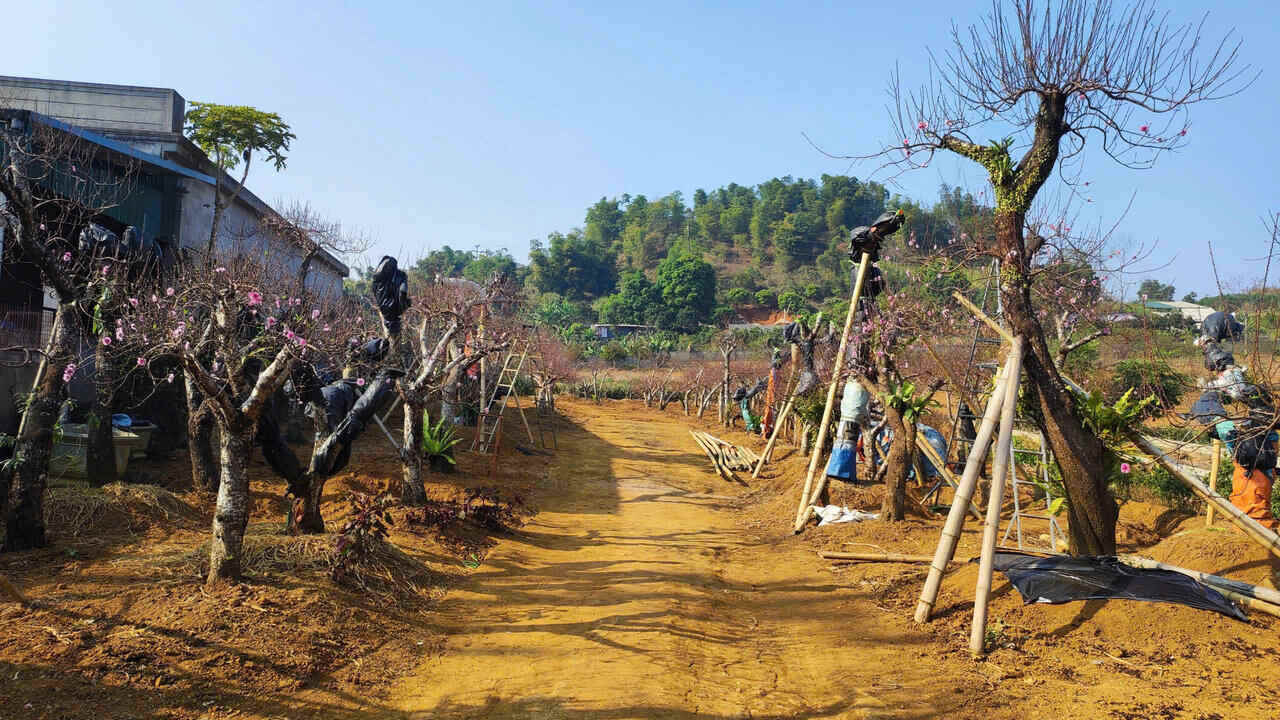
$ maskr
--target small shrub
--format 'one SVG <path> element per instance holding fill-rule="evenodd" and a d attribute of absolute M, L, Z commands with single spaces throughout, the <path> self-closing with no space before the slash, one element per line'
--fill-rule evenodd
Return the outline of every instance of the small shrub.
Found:
<path fill-rule="evenodd" d="M 393 520 L 389 511 L 395 501 L 388 493 L 376 496 L 355 492 L 349 495 L 351 514 L 336 537 L 330 562 L 331 576 L 335 582 L 346 583 L 356 575 L 360 567 L 368 563 L 379 545 L 384 543 Z"/>
<path fill-rule="evenodd" d="M 1151 417 L 1176 407 L 1191 382 L 1190 377 L 1174 370 L 1163 360 L 1130 359 L 1117 363 L 1113 371 L 1111 391 L 1108 395 L 1109 400 L 1117 399 L 1125 390 L 1132 388 L 1141 396 L 1153 395 L 1157 399 L 1144 410 L 1144 417 Z"/>
<path fill-rule="evenodd" d="M 431 425 L 428 413 L 424 410 L 421 449 L 432 470 L 449 472 L 457 463 L 453 457 L 453 448 L 462 441 L 457 434 L 455 427 L 442 416 L 435 426 Z"/>

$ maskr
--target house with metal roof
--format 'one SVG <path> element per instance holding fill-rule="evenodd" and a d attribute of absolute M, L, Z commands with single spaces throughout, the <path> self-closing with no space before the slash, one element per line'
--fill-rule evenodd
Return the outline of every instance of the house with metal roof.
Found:
<path fill-rule="evenodd" d="M 217 166 L 183 134 L 185 99 L 172 89 L 0 76 L 0 109 L 30 111 L 30 122 L 48 125 L 113 151 L 140 168 L 135 188 L 113 213 L 148 237 L 161 238 L 177 249 L 205 250 L 210 235 L 217 181 L 237 194 L 234 203 L 223 212 L 217 251 L 230 255 L 245 253 L 272 257 L 272 263 L 295 271 L 304 260 L 302 251 L 260 231 L 264 219 L 279 214 L 247 188 L 239 188 L 237 182 Z M 307 281 L 313 291 L 339 294 L 350 269 L 335 256 L 323 251 Z M 159 200 L 147 189 L 160 191 Z"/>
<path fill-rule="evenodd" d="M 1181 301 L 1164 301 L 1148 300 L 1143 303 L 1144 307 L 1153 312 L 1163 314 L 1177 314 L 1186 319 L 1198 323 L 1215 311 L 1212 307 Z"/>

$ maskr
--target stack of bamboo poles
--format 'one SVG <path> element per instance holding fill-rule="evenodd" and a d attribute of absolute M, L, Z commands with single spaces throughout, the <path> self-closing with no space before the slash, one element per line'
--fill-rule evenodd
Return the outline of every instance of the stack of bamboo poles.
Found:
<path fill-rule="evenodd" d="M 690 431 L 695 441 L 703 450 L 711 461 L 718 474 L 725 479 L 732 482 L 742 482 L 733 471 L 750 471 L 760 460 L 759 456 L 749 449 L 726 442 L 704 432 Z"/>

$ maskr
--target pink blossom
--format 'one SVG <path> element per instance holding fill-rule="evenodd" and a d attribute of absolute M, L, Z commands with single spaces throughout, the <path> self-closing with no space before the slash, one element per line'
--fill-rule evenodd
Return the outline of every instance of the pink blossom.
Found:
<path fill-rule="evenodd" d="M 102 270 L 102 274 L 105 275 L 109 274 L 109 273 L 111 266 L 108 264 L 103 266 Z"/>
<path fill-rule="evenodd" d="M 917 125 L 918 130 L 926 130 L 928 127 L 928 123 L 922 120 Z"/>
<path fill-rule="evenodd" d="M 173 373 L 169 373 L 166 378 L 166 379 L 168 383 L 172 383 L 174 380 L 174 375 Z"/>
<path fill-rule="evenodd" d="M 910 144 L 909 139 L 904 138 L 903 141 L 903 145 L 905 146 L 909 146 Z"/>
<path fill-rule="evenodd" d="M 248 296 L 248 305 L 255 306 L 261 304 L 263 298 L 260 292 L 254 291 L 249 291 Z"/>
<path fill-rule="evenodd" d="M 175 292 L 173 287 L 167 287 L 165 293 L 166 296 L 173 296 Z"/>
<path fill-rule="evenodd" d="M 155 294 L 154 293 L 151 297 L 151 301 L 154 303 L 158 303 L 159 297 Z"/>
<path fill-rule="evenodd" d="M 319 318 L 320 314 L 320 310 L 318 309 L 314 309 L 311 314 L 311 318 L 314 320 Z"/>
<path fill-rule="evenodd" d="M 296 336 L 296 340 L 299 346 L 305 348 L 307 344 L 306 340 L 300 336 Z"/>
<path fill-rule="evenodd" d="M 129 302 L 132 307 L 138 307 L 139 303 L 138 299 L 136 298 L 129 298 Z"/>
<path fill-rule="evenodd" d="M 1139 131 L 1145 134 L 1149 131 L 1149 126 L 1147 125 L 1143 125 L 1139 127 Z"/>
<path fill-rule="evenodd" d="M 268 329 L 274 326 L 277 321 L 275 317 L 268 317 L 266 320 L 266 326 Z"/>
<path fill-rule="evenodd" d="M 1187 134 L 1187 130 L 1186 129 L 1182 129 L 1179 133 L 1180 136 L 1184 136 Z"/>
<path fill-rule="evenodd" d="M 43 222 L 39 225 L 39 229 L 42 231 L 46 230 L 46 226 Z"/>
<path fill-rule="evenodd" d="M 62 262 L 70 262 L 72 258 L 71 252 L 65 251 L 62 257 Z"/>
<path fill-rule="evenodd" d="M 292 330 L 287 329 L 283 332 L 285 337 L 290 340 L 294 339 L 296 336 Z"/>
<path fill-rule="evenodd" d="M 331 331 L 330 325 L 327 324 L 323 326 L 323 332 L 327 333 Z"/>
<path fill-rule="evenodd" d="M 365 379 L 363 378 L 359 378 L 355 381 L 357 385 L 363 387 L 366 383 Z"/>
<path fill-rule="evenodd" d="M 1120 470 L 1122 474 L 1130 474 L 1131 466 L 1127 463 L 1121 463 Z"/>
<path fill-rule="evenodd" d="M 77 369 L 77 364 L 73 362 L 64 367 L 62 376 L 64 383 L 70 382 Z"/>
<path fill-rule="evenodd" d="M 103 345 L 109 346 L 112 341 L 111 337 L 108 335 L 104 335 L 101 339 Z"/>
<path fill-rule="evenodd" d="M 225 267 L 217 267 L 216 269 L 215 267 L 215 272 L 219 273 L 223 273 L 227 271 Z"/>
<path fill-rule="evenodd" d="M 189 352 L 191 348 L 190 342 L 188 341 L 183 344 L 184 352 Z"/>
<path fill-rule="evenodd" d="M 116 339 L 122 341 L 124 338 L 124 332 L 123 328 L 117 328 L 115 332 Z"/>
<path fill-rule="evenodd" d="M 146 365 L 146 360 L 142 357 L 138 357 L 136 361 L 138 366 L 142 367 Z"/>

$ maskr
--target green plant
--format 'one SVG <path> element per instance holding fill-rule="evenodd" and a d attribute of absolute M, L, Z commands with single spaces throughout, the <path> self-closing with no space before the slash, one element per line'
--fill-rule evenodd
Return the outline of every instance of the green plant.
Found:
<path fill-rule="evenodd" d="M 1078 407 L 1083 425 L 1109 446 L 1122 442 L 1127 431 L 1137 426 L 1149 406 L 1156 402 L 1157 398 L 1153 395 L 1134 403 L 1131 398 L 1135 388 L 1130 387 L 1113 403 L 1109 403 L 1100 392 L 1091 391 L 1086 394 L 1077 392 L 1079 400 Z"/>
<path fill-rule="evenodd" d="M 359 568 L 368 563 L 377 549 L 385 540 L 389 531 L 388 527 L 394 522 L 390 512 L 394 500 L 388 493 L 375 496 L 353 491 L 348 497 L 351 512 L 341 531 L 336 536 L 331 560 L 331 576 L 335 582 L 344 583 L 352 580 L 359 581 Z"/>
<path fill-rule="evenodd" d="M 1167 362 L 1161 360 L 1129 359 L 1116 363 L 1112 375 L 1112 392 L 1110 396 L 1114 399 L 1120 388 L 1130 388 L 1152 396 L 1152 400 L 1144 409 L 1143 416 L 1151 416 L 1175 407 L 1181 399 L 1185 389 L 1190 385 L 1190 378 L 1183 374 L 1172 369 Z"/>
<path fill-rule="evenodd" d="M 885 398 L 885 404 L 901 412 L 906 423 L 915 424 L 928 408 L 939 406 L 937 402 L 933 400 L 931 395 L 927 397 L 917 397 L 916 393 L 917 389 L 914 383 L 907 381 L 900 384 L 890 383 L 889 391 Z"/>
<path fill-rule="evenodd" d="M 457 464 L 452 455 L 452 448 L 463 440 L 458 436 L 454 427 L 442 416 L 435 426 L 431 425 L 428 411 L 423 411 L 422 450 L 423 454 L 430 462 L 437 463 L 442 461 L 452 465 Z"/>

